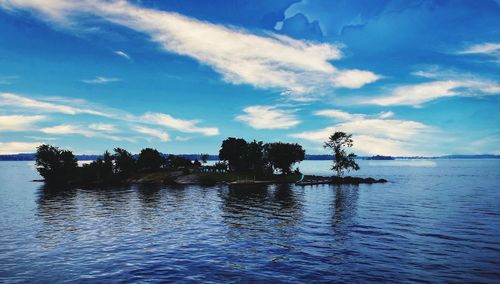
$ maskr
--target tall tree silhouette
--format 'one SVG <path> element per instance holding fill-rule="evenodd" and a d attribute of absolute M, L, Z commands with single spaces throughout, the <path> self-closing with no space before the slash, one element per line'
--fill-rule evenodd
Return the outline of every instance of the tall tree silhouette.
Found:
<path fill-rule="evenodd" d="M 230 137 L 223 141 L 221 148 L 219 152 L 219 159 L 228 162 L 228 167 L 229 165 L 230 170 L 237 171 L 248 170 L 247 151 L 248 144 L 243 138 L 238 138 Z"/>
<path fill-rule="evenodd" d="M 353 153 L 347 153 L 346 148 L 351 148 L 353 145 L 352 134 L 347 134 L 343 132 L 334 132 L 324 144 L 324 148 L 329 148 L 333 151 L 334 159 L 335 157 L 334 163 L 331 169 L 335 171 L 339 177 L 343 175 L 345 171 L 356 170 L 360 169 L 359 165 L 356 163 L 355 159 L 356 155 Z"/>

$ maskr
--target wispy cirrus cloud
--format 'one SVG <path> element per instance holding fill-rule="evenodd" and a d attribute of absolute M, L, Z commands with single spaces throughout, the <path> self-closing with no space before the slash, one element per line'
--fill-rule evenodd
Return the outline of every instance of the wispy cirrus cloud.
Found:
<path fill-rule="evenodd" d="M 135 115 L 116 109 L 100 107 L 81 100 L 68 100 L 64 98 L 51 98 L 52 102 L 46 99 L 34 99 L 10 93 L 0 93 L 0 106 L 8 106 L 12 109 L 24 110 L 28 110 L 40 113 L 60 113 L 70 115 L 86 114 L 130 123 L 141 124 L 146 124 L 169 128 L 186 133 L 197 133 L 208 136 L 219 135 L 219 129 L 215 127 L 205 127 L 199 126 L 200 120 L 189 120 L 176 118 L 168 114 L 151 112 L 141 115 Z M 108 123 L 91 124 L 90 129 L 95 130 L 110 131 L 112 127 Z M 70 102 L 80 105 L 78 107 L 71 105 Z"/>
<path fill-rule="evenodd" d="M 437 130 L 429 126 L 419 122 L 408 120 L 386 119 L 388 113 L 382 113 L 373 115 L 359 114 L 353 114 L 337 110 L 325 110 L 314 113 L 318 115 L 342 120 L 336 124 L 321 129 L 292 134 L 290 136 L 296 138 L 306 140 L 320 145 L 326 141 L 330 135 L 337 131 L 341 131 L 353 134 L 354 142 L 354 149 L 364 154 L 373 155 L 379 154 L 384 155 L 406 156 L 423 155 L 428 155 L 433 151 L 427 147 L 422 147 L 424 141 L 428 141 Z"/>
<path fill-rule="evenodd" d="M 141 126 L 133 126 L 132 128 L 133 130 L 142 134 L 145 134 L 154 138 L 156 138 L 163 142 L 167 142 L 170 141 L 170 137 L 168 133 L 167 132 L 152 128 Z"/>
<path fill-rule="evenodd" d="M 42 100 L 34 99 L 27 97 L 15 94 L 9 93 L 0 93 L 0 106 L 8 106 L 14 108 L 26 109 L 31 110 L 38 112 L 61 113 L 70 115 L 83 114 L 87 114 L 101 116 L 107 116 L 106 113 L 94 110 L 87 108 L 76 107 L 66 104 L 60 104 Z"/>
<path fill-rule="evenodd" d="M 26 131 L 30 130 L 34 128 L 36 123 L 45 120 L 47 116 L 39 115 L 0 115 L 0 131 Z"/>
<path fill-rule="evenodd" d="M 236 117 L 236 120 L 243 122 L 255 129 L 288 129 L 297 125 L 301 122 L 294 114 L 294 110 L 287 110 L 279 109 L 275 106 L 269 106 L 257 105 L 255 106 L 250 106 L 243 109 L 245 113 Z"/>
<path fill-rule="evenodd" d="M 116 141 L 127 141 L 133 143 L 137 142 L 134 139 L 127 137 L 107 134 L 106 132 L 93 129 L 87 126 L 66 124 L 63 124 L 55 126 L 42 128 L 39 131 L 43 133 L 55 135 L 79 135 L 90 138 L 102 138 L 111 140 Z"/>
<path fill-rule="evenodd" d="M 88 127 L 93 130 L 109 132 L 116 132 L 118 131 L 115 125 L 107 123 L 92 123 L 94 124 L 90 124 Z"/>
<path fill-rule="evenodd" d="M 484 43 L 476 44 L 470 46 L 467 48 L 458 52 L 458 54 L 462 54 L 466 55 L 470 54 L 477 55 L 482 55 L 494 57 L 498 59 L 500 59 L 500 43 L 497 43 L 488 42 Z"/>
<path fill-rule="evenodd" d="M 269 88 L 281 90 L 292 98 L 302 100 L 306 97 L 310 97 L 332 88 L 358 88 L 377 80 L 381 77 L 370 71 L 351 69 L 341 70 L 332 65 L 330 61 L 340 59 L 342 55 L 339 46 L 331 44 L 309 42 L 271 33 L 258 35 L 237 28 L 209 23 L 175 13 L 146 8 L 123 1 L 68 1 L 58 0 L 47 3 L 36 0 L 11 0 L 0 2 L 1 6 L 8 10 L 19 9 L 30 10 L 60 25 L 75 27 L 75 25 L 83 24 L 81 15 L 98 17 L 115 24 L 146 34 L 165 51 L 193 58 L 199 62 L 210 66 L 221 75 L 225 81 L 235 84 L 248 84 L 261 88 Z M 101 82 L 105 81 L 97 79 L 90 81 Z"/>
<path fill-rule="evenodd" d="M 92 79 L 85 79 L 81 81 L 88 84 L 104 84 L 121 81 L 122 80 L 118 78 L 106 77 L 98 76 Z"/>
<path fill-rule="evenodd" d="M 43 143 L 41 142 L 27 142 L 11 141 L 9 142 L 0 142 L 0 153 L 1 155 L 8 154 L 29 153 L 34 153 L 37 147 Z"/>
<path fill-rule="evenodd" d="M 122 51 L 118 50 L 117 50 L 113 52 L 115 53 L 113 54 L 115 54 L 119 56 L 128 60 L 131 60 L 131 57 L 126 53 Z"/>
<path fill-rule="evenodd" d="M 167 114 L 159 113 L 147 113 L 141 116 L 129 116 L 129 120 L 139 122 L 150 124 L 153 124 L 170 128 L 183 132 L 188 133 L 200 133 L 207 136 L 213 136 L 219 134 L 219 129 L 214 127 L 200 127 L 196 125 L 202 121 L 198 120 L 187 120 L 179 119 Z"/>
<path fill-rule="evenodd" d="M 494 95 L 500 95 L 500 83 L 496 81 L 479 77 L 472 74 L 466 74 L 455 71 L 440 70 L 437 66 L 429 69 L 416 71 L 412 75 L 433 80 L 427 82 L 403 85 L 396 87 L 389 91 L 389 95 L 384 95 L 372 97 L 356 98 L 352 100 L 354 103 L 363 104 L 371 104 L 383 106 L 394 106 L 398 105 L 419 107 L 428 102 L 447 97 L 480 97 Z"/>

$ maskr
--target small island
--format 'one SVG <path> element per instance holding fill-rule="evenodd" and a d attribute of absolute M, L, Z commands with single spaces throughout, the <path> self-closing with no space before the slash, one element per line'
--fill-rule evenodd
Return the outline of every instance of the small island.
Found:
<path fill-rule="evenodd" d="M 366 160 L 395 160 L 395 158 L 391 156 L 375 155 L 376 156 L 367 157 Z"/>
<path fill-rule="evenodd" d="M 382 179 L 351 177 L 343 177 L 345 171 L 360 169 L 355 160 L 356 154 L 346 154 L 345 148 L 353 147 L 352 135 L 348 135 L 343 132 L 335 132 L 325 144 L 325 148 L 331 148 L 334 153 L 332 170 L 336 172 L 336 176 L 332 177 L 304 176 L 298 167 L 292 170 L 293 165 L 305 159 L 305 151 L 300 144 L 279 142 L 267 143 L 254 140 L 250 143 L 241 138 L 230 137 L 223 141 L 218 155 L 219 161 L 208 165 L 209 154 L 199 154 L 194 161 L 179 155 L 165 155 L 155 149 L 149 148 L 142 149 L 138 155 L 134 155 L 122 148 L 115 148 L 113 154 L 107 151 L 95 160 L 79 166 L 77 160 L 72 152 L 47 144 L 39 146 L 36 153 L 36 166 L 45 183 L 72 186 L 84 186 L 131 183 L 159 183 L 171 185 L 183 184 L 214 185 L 218 183 L 235 184 L 253 184 L 294 183 L 298 185 L 323 184 L 353 184 L 387 182 Z"/>

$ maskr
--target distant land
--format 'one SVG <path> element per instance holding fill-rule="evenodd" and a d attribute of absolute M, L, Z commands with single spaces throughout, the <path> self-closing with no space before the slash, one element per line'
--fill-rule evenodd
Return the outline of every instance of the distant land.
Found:
<path fill-rule="evenodd" d="M 431 157 L 417 156 L 406 157 L 404 156 L 382 156 L 378 155 L 374 156 L 360 156 L 356 159 L 365 160 L 386 160 L 399 159 L 397 160 L 406 159 L 500 159 L 500 155 L 489 154 L 471 155 L 457 154 L 452 155 L 448 155 Z M 14 154 L 0 155 L 0 161 L 35 161 L 35 153 L 27 153 L 25 154 Z M 332 160 L 332 155 L 309 155 L 305 154 L 305 160 Z M 83 161 L 91 160 L 95 160 L 102 157 L 101 155 L 75 155 L 78 160 Z M 179 154 L 179 156 L 192 160 L 196 159 L 200 160 L 200 154 Z M 214 161 L 218 160 L 218 155 L 209 155 L 208 160 Z M 168 156 L 168 154 L 163 154 L 164 156 Z"/>

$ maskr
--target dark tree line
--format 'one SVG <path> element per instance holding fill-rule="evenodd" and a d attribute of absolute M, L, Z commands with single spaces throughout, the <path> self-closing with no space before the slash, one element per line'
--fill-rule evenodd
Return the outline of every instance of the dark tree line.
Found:
<path fill-rule="evenodd" d="M 230 137 L 223 141 L 219 154 L 219 159 L 227 162 L 230 171 L 249 171 L 258 176 L 272 175 L 276 170 L 283 174 L 290 174 L 292 165 L 305 159 L 305 151 L 301 145 L 297 144 L 277 142 L 264 144 L 262 141 L 256 141 L 248 142 L 241 138 Z"/>
<path fill-rule="evenodd" d="M 122 148 L 115 148 L 113 154 L 107 151 L 100 157 L 91 163 L 85 164 L 79 167 L 76 159 L 72 152 L 67 150 L 63 150 L 50 145 L 45 144 L 37 147 L 36 158 L 36 162 L 37 170 L 47 183 L 108 183 L 119 182 L 128 179 L 137 173 L 152 172 L 162 170 L 184 169 L 193 166 L 194 163 L 187 159 L 179 156 L 171 155 L 165 156 L 155 149 L 149 148 L 142 149 L 138 155 L 134 155 Z"/>

